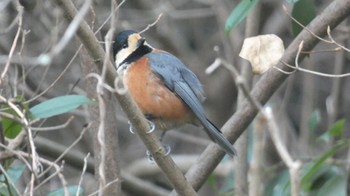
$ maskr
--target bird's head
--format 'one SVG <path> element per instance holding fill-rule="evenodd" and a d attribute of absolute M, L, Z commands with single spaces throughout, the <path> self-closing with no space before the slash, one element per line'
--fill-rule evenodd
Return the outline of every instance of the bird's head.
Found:
<path fill-rule="evenodd" d="M 127 30 L 121 32 L 117 34 L 114 40 L 113 47 L 113 56 L 114 56 L 117 68 L 119 68 L 122 64 L 126 63 L 130 63 L 136 60 L 145 54 L 151 51 L 152 47 L 145 42 L 145 38 L 143 38 L 140 34 L 135 31 L 131 30 Z"/>

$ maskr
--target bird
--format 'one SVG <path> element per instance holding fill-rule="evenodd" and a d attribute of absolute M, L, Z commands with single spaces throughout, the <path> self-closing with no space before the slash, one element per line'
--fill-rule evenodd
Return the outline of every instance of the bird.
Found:
<path fill-rule="evenodd" d="M 157 129 L 165 131 L 179 127 L 186 124 L 190 124 L 202 126 L 210 138 L 220 146 L 228 155 L 233 156 L 237 154 L 235 149 L 222 133 L 206 116 L 202 103 L 204 99 L 204 92 L 201 83 L 195 74 L 178 58 L 170 53 L 163 50 L 154 48 L 137 32 L 133 30 L 125 30 L 116 34 L 113 40 L 113 55 L 118 75 L 120 76 L 129 93 L 136 103 L 144 115 L 146 119 L 154 123 Z"/>

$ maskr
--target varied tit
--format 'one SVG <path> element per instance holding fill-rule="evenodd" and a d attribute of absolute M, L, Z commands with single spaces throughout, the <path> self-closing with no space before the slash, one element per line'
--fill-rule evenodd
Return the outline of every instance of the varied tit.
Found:
<path fill-rule="evenodd" d="M 123 81 L 132 97 L 147 119 L 155 124 L 157 129 L 164 130 L 168 130 L 186 124 L 202 125 L 210 138 L 222 147 L 229 155 L 234 156 L 236 152 L 232 144 L 228 141 L 217 127 L 208 120 L 201 102 L 204 98 L 201 84 L 195 74 L 190 70 L 175 56 L 167 52 L 154 48 L 148 44 L 142 36 L 136 32 L 131 30 L 123 31 L 116 35 L 113 45 L 113 51 L 117 68 L 117 72 L 123 77 Z"/>

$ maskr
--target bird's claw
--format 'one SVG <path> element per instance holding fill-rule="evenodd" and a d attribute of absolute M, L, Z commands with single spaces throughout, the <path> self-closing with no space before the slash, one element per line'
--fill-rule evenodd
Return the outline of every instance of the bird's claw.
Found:
<path fill-rule="evenodd" d="M 146 133 L 150 133 L 154 132 L 155 128 L 156 127 L 154 122 L 150 121 L 148 121 L 148 123 L 150 127 L 149 131 Z"/>
<path fill-rule="evenodd" d="M 148 121 L 148 123 L 150 127 L 149 131 L 145 132 L 147 133 L 151 133 L 154 132 L 155 128 L 155 123 L 151 121 Z M 128 121 L 129 128 L 129 132 L 132 132 L 130 133 L 135 134 L 133 127 L 130 121 Z"/>
<path fill-rule="evenodd" d="M 171 148 L 169 144 L 164 144 L 163 146 L 165 150 L 165 154 L 164 155 L 166 156 L 170 154 L 171 150 Z"/>
<path fill-rule="evenodd" d="M 147 158 L 149 163 L 154 163 L 154 161 L 153 157 L 150 152 L 150 151 L 147 150 L 146 153 Z"/>
<path fill-rule="evenodd" d="M 165 151 L 164 155 L 167 156 L 170 154 L 171 150 L 171 148 L 169 144 L 165 144 L 164 146 L 163 144 L 163 147 Z M 148 160 L 150 163 L 154 163 L 154 159 L 151 153 L 149 153 L 151 152 L 147 150 L 146 153 Z"/>
<path fill-rule="evenodd" d="M 130 133 L 135 134 L 134 129 L 133 131 L 133 127 L 130 121 L 128 121 L 129 128 L 129 132 L 132 132 Z"/>

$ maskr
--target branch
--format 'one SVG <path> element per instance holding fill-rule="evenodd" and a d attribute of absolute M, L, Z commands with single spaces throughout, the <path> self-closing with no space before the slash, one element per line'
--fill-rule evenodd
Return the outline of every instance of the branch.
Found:
<path fill-rule="evenodd" d="M 2 72 L 0 78 L 0 85 L 1 85 L 6 75 L 11 62 L 11 59 L 14 53 L 15 49 L 17 45 L 17 42 L 19 38 L 20 33 L 22 28 L 23 16 L 23 6 L 20 5 L 19 2 L 16 2 L 16 8 L 18 12 L 18 27 L 17 32 L 14 39 L 10 50 L 8 59 Z"/>
<path fill-rule="evenodd" d="M 196 164 L 187 172 L 186 176 L 187 180 L 191 183 L 195 190 L 199 189 L 214 169 L 220 162 L 224 155 L 224 153 L 216 144 L 210 144 L 201 155 Z M 335 0 L 318 16 L 311 22 L 308 28 L 316 34 L 321 36 L 326 35 L 328 24 L 332 29 L 347 17 L 350 13 L 350 0 Z M 249 125 L 256 115 L 258 111 L 247 99 L 242 106 L 225 124 L 222 129 L 221 129 L 228 138 L 230 142 L 235 142 L 245 129 Z M 265 104 L 268 100 L 286 79 L 289 76 L 275 69 L 271 69 L 265 73 L 256 84 L 251 93 L 252 96 L 261 103 Z M 296 56 L 300 42 L 304 40 L 304 49 L 310 50 L 317 44 L 319 40 L 304 29 L 290 45 L 285 52 L 284 56 L 282 57 L 282 61 L 291 64 L 294 60 Z M 284 71 L 289 72 L 292 70 L 286 67 L 281 63 L 277 67 Z M 300 59 L 301 61 L 304 56 L 301 56 Z"/>

